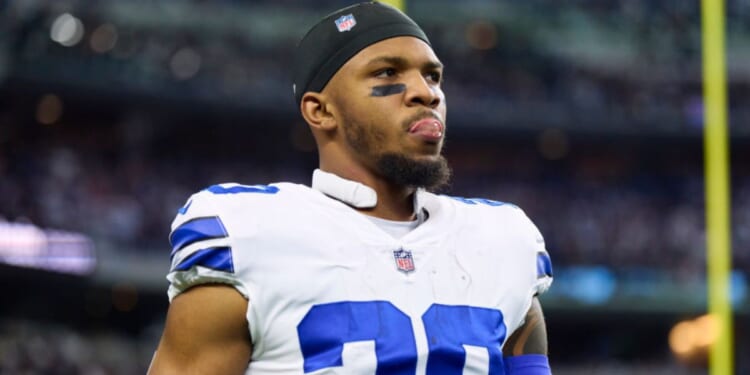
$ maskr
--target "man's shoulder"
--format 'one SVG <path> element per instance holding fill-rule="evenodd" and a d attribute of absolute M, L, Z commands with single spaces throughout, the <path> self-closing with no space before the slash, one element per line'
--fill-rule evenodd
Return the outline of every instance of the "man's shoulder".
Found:
<path fill-rule="evenodd" d="M 236 183 L 224 183 L 212 185 L 193 194 L 177 212 L 176 223 L 195 217 L 230 215 L 240 211 L 246 214 L 250 212 L 265 212 L 292 209 L 307 200 L 308 196 L 316 194 L 314 190 L 304 185 L 285 182 L 280 183 L 248 185 Z"/>
<path fill-rule="evenodd" d="M 467 197 L 448 195 L 440 195 L 427 193 L 431 199 L 437 202 L 442 206 L 451 208 L 457 211 L 477 215 L 517 215 L 524 212 L 519 207 L 511 203 L 486 198 L 474 197 L 469 198 Z"/>
<path fill-rule="evenodd" d="M 286 182 L 279 182 L 268 184 L 258 184 L 250 185 L 235 183 L 224 183 L 212 185 L 192 195 L 186 204 L 186 206 L 191 202 L 202 201 L 206 201 L 216 205 L 251 204 L 281 204 L 287 201 L 295 199 L 300 196 L 315 193 L 312 189 L 304 185 Z"/>
<path fill-rule="evenodd" d="M 533 225 L 523 210 L 515 204 L 492 199 L 475 197 L 470 198 L 458 196 L 430 194 L 428 199 L 432 200 L 432 205 L 437 205 L 442 213 L 457 218 L 459 222 L 475 227 L 475 229 L 486 228 L 492 232 L 497 232 L 499 226 L 512 230 L 517 230 L 528 227 Z"/>

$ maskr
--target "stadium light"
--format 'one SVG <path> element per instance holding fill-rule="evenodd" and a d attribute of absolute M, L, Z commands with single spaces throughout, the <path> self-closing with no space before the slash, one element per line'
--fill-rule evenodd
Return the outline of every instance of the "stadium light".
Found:
<path fill-rule="evenodd" d="M 59 43 L 64 46 L 69 47 L 76 45 L 82 38 L 84 33 L 84 28 L 82 22 L 77 18 L 68 13 L 64 13 L 56 18 L 51 27 L 50 32 L 50 38 L 54 41 Z"/>

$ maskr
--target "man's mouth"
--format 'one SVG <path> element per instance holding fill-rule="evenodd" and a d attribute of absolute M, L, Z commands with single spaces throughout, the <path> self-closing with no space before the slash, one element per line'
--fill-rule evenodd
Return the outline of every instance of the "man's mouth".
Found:
<path fill-rule="evenodd" d="M 413 122 L 407 131 L 411 134 L 420 137 L 427 141 L 431 141 L 436 142 L 443 138 L 444 130 L 444 124 L 439 120 L 433 117 L 429 117 Z"/>

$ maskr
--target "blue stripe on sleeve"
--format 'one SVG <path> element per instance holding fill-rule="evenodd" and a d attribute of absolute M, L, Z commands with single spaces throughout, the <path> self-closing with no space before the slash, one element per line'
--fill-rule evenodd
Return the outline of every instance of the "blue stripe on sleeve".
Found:
<path fill-rule="evenodd" d="M 213 247 L 199 250 L 187 257 L 175 267 L 174 271 L 184 271 L 189 269 L 194 266 L 201 266 L 224 272 L 234 273 L 233 261 L 231 247 Z"/>
<path fill-rule="evenodd" d="M 545 252 L 537 252 L 537 278 L 548 276 L 553 276 L 552 264 L 549 255 Z"/>
<path fill-rule="evenodd" d="M 220 218 L 215 216 L 213 217 L 206 217 L 196 218 L 186 222 L 181 225 L 172 232 L 170 236 L 170 242 L 172 246 L 172 251 L 171 256 L 187 246 L 195 242 L 209 239 L 222 238 L 227 237 L 228 234 Z"/>

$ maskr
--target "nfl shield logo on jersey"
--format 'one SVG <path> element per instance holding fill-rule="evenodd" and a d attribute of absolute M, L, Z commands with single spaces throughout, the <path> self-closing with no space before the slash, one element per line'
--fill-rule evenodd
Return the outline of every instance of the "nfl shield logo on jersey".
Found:
<path fill-rule="evenodd" d="M 351 30 L 356 24 L 356 20 L 353 15 L 354 14 L 347 14 L 349 15 L 344 15 L 335 20 L 335 23 L 339 32 L 342 32 Z"/>
<path fill-rule="evenodd" d="M 397 270 L 407 273 L 414 271 L 415 267 L 411 251 L 402 249 L 400 249 L 393 252 L 395 261 L 397 266 Z"/>

